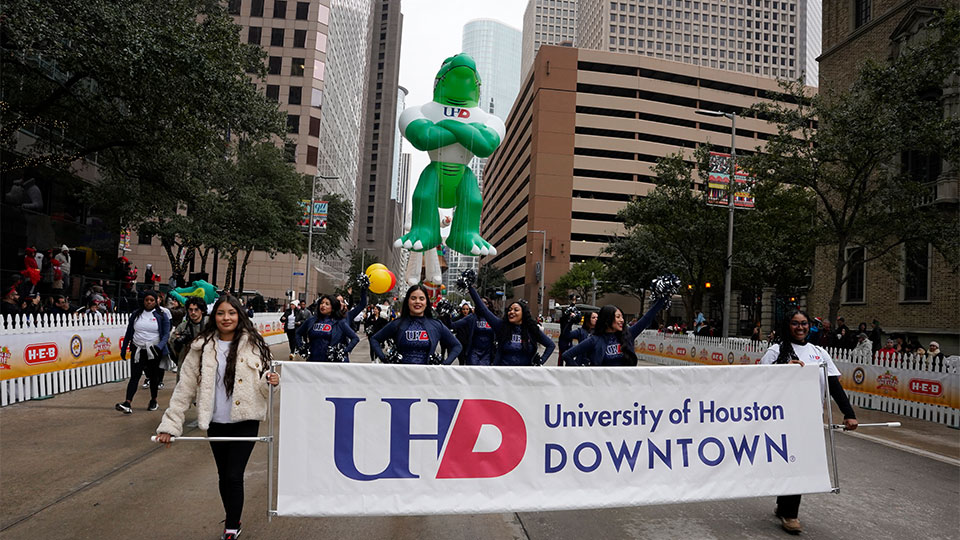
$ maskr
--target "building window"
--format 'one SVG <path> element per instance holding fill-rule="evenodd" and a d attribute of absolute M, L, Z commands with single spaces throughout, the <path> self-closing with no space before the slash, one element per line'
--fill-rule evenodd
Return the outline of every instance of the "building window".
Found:
<path fill-rule="evenodd" d="M 320 133 L 320 118 L 310 117 L 309 134 L 310 136 L 319 137 Z"/>
<path fill-rule="evenodd" d="M 270 45 L 277 47 L 284 47 L 284 28 L 273 28 L 271 31 L 271 40 Z"/>
<path fill-rule="evenodd" d="M 853 247 L 846 249 L 846 269 L 847 280 L 844 286 L 843 302 L 852 303 L 861 303 L 865 301 L 865 247 Z"/>
<path fill-rule="evenodd" d="M 871 20 L 872 8 L 872 0 L 854 0 L 854 28 L 859 28 Z"/>
<path fill-rule="evenodd" d="M 304 48 L 306 39 L 307 31 L 305 30 L 295 30 L 293 47 L 298 48 Z"/>
<path fill-rule="evenodd" d="M 908 302 L 915 301 L 929 301 L 930 267 L 930 244 L 921 242 L 906 243 L 904 248 L 902 301 Z"/>
<path fill-rule="evenodd" d="M 309 10 L 309 2 L 297 2 L 296 9 L 296 14 L 295 18 L 298 20 L 308 20 Z"/>
<path fill-rule="evenodd" d="M 262 27 L 254 27 L 250 26 L 248 32 L 248 43 L 253 44 L 260 46 L 262 38 Z"/>
<path fill-rule="evenodd" d="M 268 60 L 268 74 L 273 75 L 280 75 L 282 66 L 282 57 L 278 56 L 270 56 Z"/>
<path fill-rule="evenodd" d="M 151 245 L 152 243 L 152 235 L 138 234 L 138 244 L 143 245 Z"/>
<path fill-rule="evenodd" d="M 252 0 L 251 5 L 250 17 L 262 17 L 264 12 L 264 0 Z"/>
<path fill-rule="evenodd" d="M 290 76 L 303 76 L 304 70 L 305 58 L 292 58 Z"/>
<path fill-rule="evenodd" d="M 275 102 L 279 100 L 279 85 L 270 85 L 268 84 L 266 88 L 266 96 Z"/>
<path fill-rule="evenodd" d="M 240 15 L 241 7 L 241 0 L 228 0 L 227 7 L 228 14 L 233 15 Z"/>
<path fill-rule="evenodd" d="M 287 133 L 297 134 L 299 133 L 300 115 L 287 115 Z"/>
<path fill-rule="evenodd" d="M 287 4 L 286 0 L 275 0 L 274 4 L 273 13 L 273 18 L 279 18 L 283 19 L 286 15 Z"/>
<path fill-rule="evenodd" d="M 291 86 L 289 89 L 288 103 L 294 105 L 300 105 L 302 97 L 302 88 L 297 86 Z"/>
<path fill-rule="evenodd" d="M 310 146 L 308 144 L 306 161 L 308 165 L 316 166 L 318 162 L 318 147 Z"/>

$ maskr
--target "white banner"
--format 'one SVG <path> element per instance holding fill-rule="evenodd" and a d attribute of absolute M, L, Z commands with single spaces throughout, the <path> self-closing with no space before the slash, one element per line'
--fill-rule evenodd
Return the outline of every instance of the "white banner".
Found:
<path fill-rule="evenodd" d="M 826 459 L 818 367 L 766 366 L 615 368 L 460 367 L 359 364 L 283 363 L 277 513 L 284 516 L 407 515 L 531 511 L 630 506 L 830 491 L 831 486 Z"/>

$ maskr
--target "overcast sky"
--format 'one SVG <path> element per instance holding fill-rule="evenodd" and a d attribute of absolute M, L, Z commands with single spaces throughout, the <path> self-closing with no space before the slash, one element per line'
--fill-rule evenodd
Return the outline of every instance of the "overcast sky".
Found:
<path fill-rule="evenodd" d="M 523 15 L 527 0 L 403 0 L 401 6 L 403 21 L 399 84 L 409 91 L 406 101 L 406 106 L 423 104 L 431 100 L 433 80 L 444 59 L 461 51 L 463 26 L 472 19 L 485 18 L 495 19 L 521 30 Z M 415 180 L 429 161 L 427 153 L 418 151 L 404 141 L 403 151 L 412 153 L 410 177 Z"/>

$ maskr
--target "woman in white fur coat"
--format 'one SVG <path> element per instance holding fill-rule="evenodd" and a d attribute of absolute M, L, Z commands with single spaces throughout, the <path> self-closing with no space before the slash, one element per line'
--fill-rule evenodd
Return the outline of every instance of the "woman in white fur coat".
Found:
<path fill-rule="evenodd" d="M 181 435 L 185 412 L 195 400 L 198 408 L 198 425 L 212 437 L 256 437 L 260 422 L 266 418 L 269 386 L 279 385 L 279 375 L 269 372 L 271 357 L 269 349 L 235 297 L 222 295 L 212 309 L 213 315 L 201 333 L 191 344 L 182 366 L 181 376 L 158 428 L 157 441 L 169 445 L 171 439 Z M 240 521 L 243 504 L 243 474 L 255 442 L 210 442 L 218 471 L 220 492 L 226 515 L 222 540 L 235 540 L 240 534 Z"/>

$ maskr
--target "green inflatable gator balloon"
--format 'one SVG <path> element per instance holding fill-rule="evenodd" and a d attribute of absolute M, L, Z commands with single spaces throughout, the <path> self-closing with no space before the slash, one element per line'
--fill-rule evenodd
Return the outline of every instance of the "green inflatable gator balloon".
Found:
<path fill-rule="evenodd" d="M 446 246 L 465 255 L 495 255 L 498 251 L 479 234 L 482 200 L 477 178 L 468 166 L 474 156 L 489 157 L 500 144 L 505 132 L 504 123 L 497 117 L 482 110 L 478 105 L 481 80 L 474 61 L 468 54 L 460 54 L 445 59 L 435 78 L 433 100 L 425 104 L 406 108 L 399 118 L 401 132 L 416 149 L 430 153 L 431 163 L 422 172 L 413 194 L 411 230 L 395 241 L 395 246 L 422 252 L 435 248 L 442 243 L 439 209 L 455 209 Z"/>
<path fill-rule="evenodd" d="M 213 285 L 203 280 L 193 281 L 191 286 L 174 289 L 170 290 L 168 294 L 176 299 L 183 305 L 189 297 L 198 297 L 203 299 L 209 306 L 218 299 L 217 288 Z"/>

